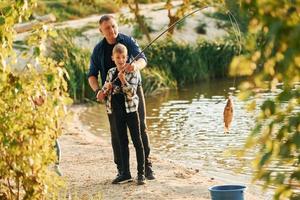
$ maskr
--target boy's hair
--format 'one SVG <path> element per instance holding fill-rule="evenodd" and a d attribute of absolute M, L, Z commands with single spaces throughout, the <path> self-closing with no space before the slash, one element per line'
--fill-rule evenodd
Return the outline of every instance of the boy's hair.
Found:
<path fill-rule="evenodd" d="M 120 43 L 119 43 L 115 45 L 112 52 L 113 56 L 115 53 L 122 53 L 123 55 L 123 53 L 127 55 L 128 52 L 126 46 Z"/>
<path fill-rule="evenodd" d="M 116 18 L 112 15 L 110 14 L 107 14 L 103 15 L 100 17 L 99 24 L 100 25 L 105 21 L 107 21 L 111 19 L 115 19 Z"/>

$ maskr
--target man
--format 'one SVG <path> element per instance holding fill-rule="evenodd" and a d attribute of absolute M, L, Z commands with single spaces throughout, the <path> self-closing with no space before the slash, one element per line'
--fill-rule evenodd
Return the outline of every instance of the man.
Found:
<path fill-rule="evenodd" d="M 103 15 L 99 21 L 99 30 L 104 37 L 95 47 L 92 54 L 90 62 L 90 68 L 88 76 L 88 80 L 91 87 L 95 92 L 96 98 L 100 100 L 100 92 L 101 90 L 99 86 L 98 79 L 99 71 L 101 76 L 102 86 L 105 82 L 108 70 L 116 66 L 112 59 L 112 50 L 116 43 L 120 43 L 126 46 L 128 50 L 128 58 L 136 57 L 141 51 L 138 45 L 133 38 L 118 32 L 118 26 L 115 19 L 112 15 Z M 152 165 L 149 159 L 150 149 L 145 118 L 145 101 L 143 91 L 140 82 L 136 93 L 140 99 L 139 103 L 138 110 L 140 121 L 140 127 L 145 156 L 145 177 L 149 180 L 155 179 L 152 169 Z M 111 114 L 108 117 L 110 122 L 111 138 L 112 144 L 114 157 L 114 161 L 116 164 L 118 169 L 118 173 L 117 177 L 122 174 L 122 167 L 120 155 L 120 148 L 118 139 L 116 131 L 116 126 L 113 122 Z M 128 73 L 129 72 L 143 69 L 146 65 L 147 59 L 143 53 L 131 64 L 127 63 L 124 67 Z M 128 145 L 126 151 L 129 152 Z"/>

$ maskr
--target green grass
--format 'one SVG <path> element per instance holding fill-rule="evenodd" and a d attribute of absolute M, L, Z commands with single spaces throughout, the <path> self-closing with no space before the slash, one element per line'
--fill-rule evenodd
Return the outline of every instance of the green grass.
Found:
<path fill-rule="evenodd" d="M 34 10 L 34 14 L 35 13 L 39 15 L 45 15 L 51 13 L 53 13 L 56 17 L 58 22 L 59 21 L 63 21 L 72 19 L 76 19 L 88 16 L 94 14 L 99 14 L 116 12 L 120 9 L 117 5 L 112 2 L 103 0 L 96 0 L 92 1 L 78 0 L 56 1 L 52 0 L 53 1 L 46 0 L 48 1 L 42 0 L 44 1 L 38 1 L 38 5 L 37 6 Z"/>

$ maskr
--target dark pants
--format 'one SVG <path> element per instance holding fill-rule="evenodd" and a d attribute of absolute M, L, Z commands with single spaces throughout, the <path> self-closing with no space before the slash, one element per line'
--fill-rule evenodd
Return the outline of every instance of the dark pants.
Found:
<path fill-rule="evenodd" d="M 139 86 L 137 90 L 137 94 L 139 98 L 139 103 L 138 110 L 140 122 L 140 128 L 142 140 L 144 148 L 145 160 L 145 166 L 146 170 L 150 167 L 151 169 L 152 165 L 152 164 L 149 157 L 150 153 L 150 145 L 147 132 L 146 116 L 146 112 L 145 101 L 143 90 L 141 86 Z"/>
<path fill-rule="evenodd" d="M 145 115 L 146 115 L 145 102 L 144 94 L 141 86 L 139 86 L 137 90 L 137 94 L 139 98 L 138 115 L 139 115 L 140 123 L 140 129 L 142 141 L 144 149 L 145 161 L 145 169 L 147 170 L 151 169 L 152 164 L 149 158 L 150 152 L 150 146 L 148 137 L 147 130 Z M 111 135 L 111 139 L 113 151 L 115 165 L 116 163 L 118 170 L 119 174 L 120 173 L 122 168 L 121 164 L 121 160 L 120 149 L 118 138 L 116 126 L 117 124 L 115 123 L 111 114 L 108 115 L 108 116 L 110 124 Z M 128 137 L 126 140 L 124 137 L 124 142 L 125 140 L 128 144 Z"/>
<path fill-rule="evenodd" d="M 145 161 L 144 150 L 141 138 L 139 123 L 139 117 L 137 112 L 128 113 L 127 114 L 125 110 L 117 110 L 119 111 L 114 111 L 113 117 L 116 123 L 116 127 L 118 135 L 120 151 L 121 160 L 122 164 L 122 173 L 128 175 L 130 174 L 129 159 L 128 137 L 127 132 L 127 125 L 129 130 L 133 144 L 135 148 L 137 161 L 137 167 L 138 175 L 144 175 L 144 165 Z"/>

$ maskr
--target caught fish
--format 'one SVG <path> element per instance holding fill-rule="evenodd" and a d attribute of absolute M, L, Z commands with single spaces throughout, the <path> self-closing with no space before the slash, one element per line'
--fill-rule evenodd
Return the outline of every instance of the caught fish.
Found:
<path fill-rule="evenodd" d="M 228 97 L 228 99 L 225 107 L 224 110 L 223 114 L 224 118 L 224 133 L 228 133 L 229 131 L 230 126 L 233 118 L 233 103 L 231 97 Z"/>

